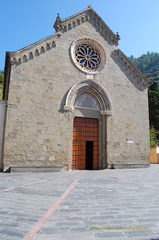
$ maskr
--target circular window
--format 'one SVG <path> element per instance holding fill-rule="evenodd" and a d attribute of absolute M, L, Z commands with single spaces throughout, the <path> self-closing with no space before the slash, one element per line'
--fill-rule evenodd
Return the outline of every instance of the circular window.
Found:
<path fill-rule="evenodd" d="M 99 73 L 105 66 L 106 62 L 106 56 L 104 48 L 97 42 L 93 39 L 89 38 L 81 38 L 77 40 L 71 45 L 71 54 L 73 61 L 78 68 L 84 72 L 88 73 L 95 74 Z"/>
<path fill-rule="evenodd" d="M 84 68 L 90 70 L 94 70 L 98 69 L 98 68 L 100 64 L 100 55 L 97 49 L 96 49 L 92 46 L 89 44 L 81 44 L 80 47 L 79 45 L 75 51 L 75 54 L 76 60 L 82 68 Z"/>

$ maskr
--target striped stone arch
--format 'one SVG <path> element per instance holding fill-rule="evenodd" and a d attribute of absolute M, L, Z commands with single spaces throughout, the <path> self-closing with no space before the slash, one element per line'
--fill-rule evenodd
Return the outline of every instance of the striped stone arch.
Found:
<path fill-rule="evenodd" d="M 112 115 L 112 111 L 111 104 L 109 98 L 107 94 L 103 88 L 93 81 L 89 80 L 85 80 L 77 83 L 70 89 L 67 95 L 64 108 L 65 110 L 74 111 L 75 107 L 75 101 L 80 94 L 87 93 L 93 97 L 98 103 L 99 104 L 99 108 L 101 115 L 105 115 L 110 116 Z"/>

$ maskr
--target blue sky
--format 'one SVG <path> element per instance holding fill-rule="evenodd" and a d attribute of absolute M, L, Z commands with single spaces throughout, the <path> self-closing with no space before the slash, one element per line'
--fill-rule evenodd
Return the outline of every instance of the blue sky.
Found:
<path fill-rule="evenodd" d="M 5 54 L 6 51 L 15 51 L 29 45 L 54 33 L 53 24 L 58 13 L 60 13 L 61 20 L 85 9 L 90 4 L 97 13 L 111 29 L 114 33 L 119 32 L 121 39 L 119 43 L 119 48 L 128 56 L 133 55 L 137 58 L 148 51 L 159 52 L 159 0 L 75 0 L 1 0 L 0 7 L 1 5 L 0 16 L 0 70 L 4 70 Z"/>

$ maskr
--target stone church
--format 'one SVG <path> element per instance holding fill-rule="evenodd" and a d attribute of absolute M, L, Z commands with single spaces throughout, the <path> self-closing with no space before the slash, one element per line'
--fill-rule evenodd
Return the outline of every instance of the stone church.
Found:
<path fill-rule="evenodd" d="M 149 132 L 148 109 L 148 99 L 147 90 L 149 82 L 117 46 L 120 39 L 119 34 L 115 34 L 89 5 L 85 10 L 63 20 L 58 15 L 53 27 L 56 33 L 18 51 L 6 53 L 5 76 L 3 99 L 0 103 L 0 110 L 1 114 L 0 123 L 1 136 L 0 141 L 0 168 L 4 171 L 30 171 L 58 171 L 75 169 L 82 170 L 93 170 L 111 168 L 149 167 Z"/>

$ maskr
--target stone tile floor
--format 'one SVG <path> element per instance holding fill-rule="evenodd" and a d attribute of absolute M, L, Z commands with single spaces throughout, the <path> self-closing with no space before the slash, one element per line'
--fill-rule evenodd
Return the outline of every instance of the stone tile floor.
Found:
<path fill-rule="evenodd" d="M 0 173 L 0 240 L 59 240 L 89 240 L 101 240 L 105 239 L 114 240 L 126 240 L 130 239 L 139 240 L 159 240 L 159 165 L 151 165 L 151 168 L 141 169 L 128 169 L 110 170 L 110 169 L 95 171 L 77 171 L 45 173 Z"/>

